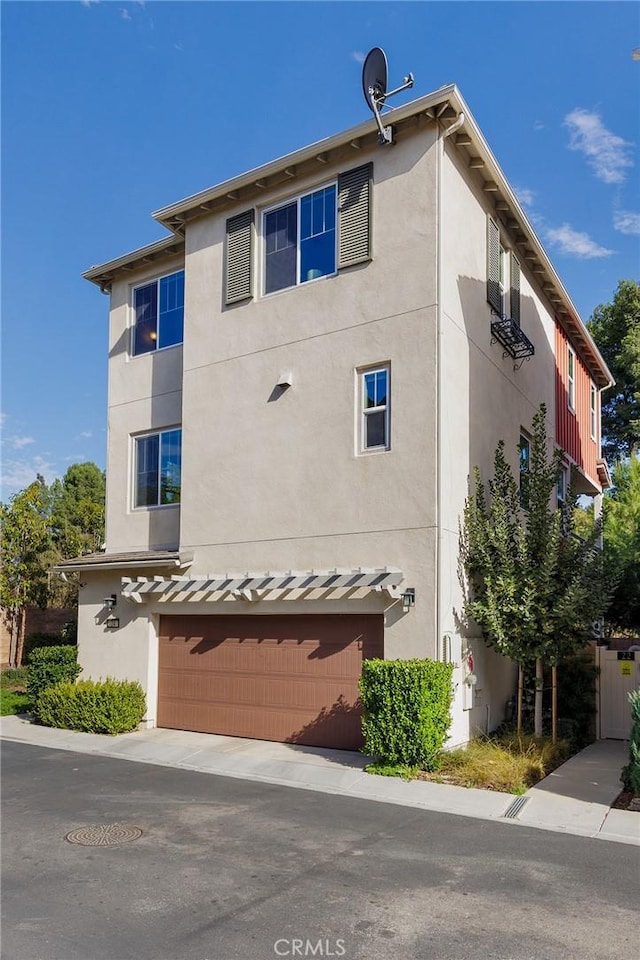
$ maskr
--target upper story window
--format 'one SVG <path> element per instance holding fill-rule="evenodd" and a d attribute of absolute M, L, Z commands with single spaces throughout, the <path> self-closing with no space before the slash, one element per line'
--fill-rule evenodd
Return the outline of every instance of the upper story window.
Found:
<path fill-rule="evenodd" d="M 133 337 L 133 354 L 138 355 L 183 343 L 184 307 L 184 270 L 172 274 L 134 288 L 133 295 L 134 322 Z"/>
<path fill-rule="evenodd" d="M 575 376 L 576 358 L 575 353 L 571 347 L 569 346 L 567 356 L 567 393 L 568 407 L 571 412 L 575 412 Z"/>
<path fill-rule="evenodd" d="M 501 238 L 499 226 L 490 216 L 488 220 L 487 245 L 487 299 L 492 308 L 499 317 L 512 319 L 518 328 L 520 324 L 520 265 L 513 253 L 508 251 Z"/>
<path fill-rule="evenodd" d="M 312 280 L 370 260 L 371 256 L 372 163 L 339 173 L 336 182 L 327 184 L 264 211 L 256 231 L 254 210 L 250 209 L 227 219 L 224 264 L 225 304 L 230 305 L 252 299 L 255 292 L 256 246 L 261 250 L 262 293 L 267 294 L 302 284 Z M 256 245 L 256 232 L 261 243 Z"/>
<path fill-rule="evenodd" d="M 567 499 L 569 484 L 569 470 L 566 464 L 561 464 L 557 485 L 557 501 L 558 507 L 562 506 L 566 503 Z"/>
<path fill-rule="evenodd" d="M 592 382 L 590 385 L 590 435 L 592 440 L 597 441 L 597 391 L 595 386 Z"/>
<path fill-rule="evenodd" d="M 360 452 L 375 450 L 389 450 L 390 406 L 390 367 L 386 365 L 378 368 L 365 370 L 359 374 L 360 382 Z"/>
<path fill-rule="evenodd" d="M 331 184 L 272 210 L 265 212 L 263 217 L 264 267 L 264 293 L 270 293 L 336 272 L 336 184 Z"/>
<path fill-rule="evenodd" d="M 519 444 L 519 487 L 520 503 L 523 509 L 528 509 L 529 503 L 529 484 L 530 462 L 530 439 L 523 433 L 521 433 Z"/>
<path fill-rule="evenodd" d="M 153 433 L 135 438 L 134 474 L 134 492 L 133 503 L 134 507 L 150 507 L 176 504 L 180 502 L 181 478 L 181 428 Z"/>

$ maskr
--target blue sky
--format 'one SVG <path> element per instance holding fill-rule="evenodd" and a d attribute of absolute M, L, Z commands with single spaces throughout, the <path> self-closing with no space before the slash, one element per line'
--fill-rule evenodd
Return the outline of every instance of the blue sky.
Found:
<path fill-rule="evenodd" d="M 150 211 L 357 123 L 369 116 L 360 91 L 362 55 L 377 44 L 386 49 L 392 87 L 413 70 L 416 87 L 395 100 L 396 105 L 452 82 L 458 85 L 510 182 L 514 185 L 568 290 L 586 321 L 596 304 L 610 300 L 619 279 L 639 276 L 640 206 L 638 167 L 640 62 L 631 58 L 640 41 L 639 9 L 635 3 L 335 2 L 95 2 L 2 2 L 2 276 L 2 499 L 43 473 L 48 481 L 82 459 L 105 465 L 106 377 L 108 299 L 80 277 L 81 271 L 164 236 Z"/>

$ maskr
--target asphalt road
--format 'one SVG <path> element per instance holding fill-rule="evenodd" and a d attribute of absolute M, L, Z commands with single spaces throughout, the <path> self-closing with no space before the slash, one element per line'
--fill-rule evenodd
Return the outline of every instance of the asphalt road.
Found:
<path fill-rule="evenodd" d="M 2 744 L 2 960 L 275 960 L 279 957 L 343 957 L 348 960 L 627 960 L 637 955 L 640 932 L 638 909 L 640 854 L 631 846 L 361 800 L 7 742 Z M 144 832 L 138 840 L 116 846 L 89 847 L 66 842 L 65 835 L 76 827 L 116 823 L 137 826 Z"/>

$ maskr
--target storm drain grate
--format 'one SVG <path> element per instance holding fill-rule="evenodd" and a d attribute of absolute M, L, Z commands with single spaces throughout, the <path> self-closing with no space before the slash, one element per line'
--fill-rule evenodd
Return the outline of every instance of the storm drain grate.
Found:
<path fill-rule="evenodd" d="M 137 840 L 142 836 L 143 831 L 139 827 L 120 824 L 90 825 L 74 829 L 65 835 L 65 840 L 70 843 L 88 846 L 103 846 L 120 844 Z"/>
<path fill-rule="evenodd" d="M 523 796 L 519 796 L 512 801 L 502 816 L 508 819 L 516 819 L 527 803 L 529 802 L 529 798 Z"/>

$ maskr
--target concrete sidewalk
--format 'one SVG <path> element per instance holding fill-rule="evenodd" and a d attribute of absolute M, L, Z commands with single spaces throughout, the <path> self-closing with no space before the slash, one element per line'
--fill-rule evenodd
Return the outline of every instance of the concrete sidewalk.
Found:
<path fill-rule="evenodd" d="M 1 738 L 46 747 L 161 765 L 401 805 L 621 842 L 640 845 L 640 813 L 609 809 L 621 789 L 619 777 L 627 756 L 627 743 L 619 741 L 599 741 L 586 748 L 521 797 L 510 794 L 418 781 L 407 781 L 364 773 L 367 758 L 359 753 L 163 729 L 150 729 L 113 737 L 40 727 L 24 717 L 10 716 L 1 719 L 0 732 Z"/>

